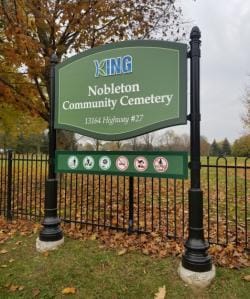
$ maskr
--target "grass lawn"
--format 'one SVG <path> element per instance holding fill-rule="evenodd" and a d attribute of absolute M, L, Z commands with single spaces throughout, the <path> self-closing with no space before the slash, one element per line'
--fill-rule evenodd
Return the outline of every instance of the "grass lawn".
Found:
<path fill-rule="evenodd" d="M 176 270 L 179 263 L 179 259 L 169 258 L 153 258 L 133 251 L 119 256 L 118 251 L 103 248 L 97 240 L 87 240 L 83 241 L 66 238 L 65 243 L 59 250 L 43 254 L 35 251 L 35 235 L 25 236 L 15 235 L 0 246 L 0 298 L 81 298 L 85 299 L 94 298 L 110 299 L 115 298 L 147 299 L 154 298 L 154 294 L 158 292 L 159 287 L 166 287 L 166 298 L 249 298 L 250 290 L 250 282 L 243 280 L 245 276 L 250 274 L 250 269 L 233 270 L 217 268 L 217 277 L 209 289 L 202 291 L 192 289 L 184 284 L 179 278 Z M 68 287 L 76 288 L 75 294 L 69 295 L 63 295 L 62 290 Z"/>

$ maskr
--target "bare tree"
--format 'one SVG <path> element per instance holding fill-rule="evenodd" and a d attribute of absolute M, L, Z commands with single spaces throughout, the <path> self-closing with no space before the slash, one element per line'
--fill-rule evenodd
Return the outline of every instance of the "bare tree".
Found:
<path fill-rule="evenodd" d="M 172 130 L 166 130 L 168 131 L 163 131 L 163 135 L 160 138 L 160 143 L 161 147 L 169 150 L 171 149 L 175 135 L 174 131 Z"/>
<path fill-rule="evenodd" d="M 148 133 L 143 135 L 142 134 L 142 139 L 145 145 L 145 149 L 148 150 L 152 150 L 153 148 L 153 141 L 155 138 L 155 133 Z"/>
<path fill-rule="evenodd" d="M 250 132 L 250 86 L 249 86 L 245 89 L 245 93 L 243 97 L 243 102 L 245 109 L 245 111 L 242 117 L 242 120 L 245 128 Z"/>
<path fill-rule="evenodd" d="M 133 149 L 134 151 L 138 149 L 139 139 L 138 137 L 133 137 L 135 138 L 131 138 L 130 141 L 132 147 L 132 151 Z"/>

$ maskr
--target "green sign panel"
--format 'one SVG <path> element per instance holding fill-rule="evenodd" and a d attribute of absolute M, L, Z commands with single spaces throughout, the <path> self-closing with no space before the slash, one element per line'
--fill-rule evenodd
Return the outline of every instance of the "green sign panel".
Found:
<path fill-rule="evenodd" d="M 75 173 L 98 174 L 109 174 L 121 176 L 153 177 L 174 178 L 180 178 L 184 179 L 188 177 L 188 156 L 187 152 L 147 152 L 117 151 L 109 152 L 105 151 L 101 152 L 90 151 L 86 152 L 72 151 L 56 151 L 56 172 L 60 172 L 65 173 L 70 172 Z"/>
<path fill-rule="evenodd" d="M 105 140 L 119 140 L 133 137 L 166 127 L 186 123 L 187 89 L 187 48 L 185 44 L 160 41 L 127 41 L 98 47 L 77 55 L 56 66 L 56 97 L 55 128 L 70 130 L 88 136 Z"/>

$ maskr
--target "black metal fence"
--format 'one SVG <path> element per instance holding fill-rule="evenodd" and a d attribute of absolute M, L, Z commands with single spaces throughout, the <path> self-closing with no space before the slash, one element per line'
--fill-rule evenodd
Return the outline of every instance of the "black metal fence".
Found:
<path fill-rule="evenodd" d="M 58 206 L 58 214 L 63 221 L 93 228 L 105 228 L 138 232 L 145 232 L 160 231 L 172 238 L 187 238 L 188 204 L 187 196 L 189 187 L 189 180 L 185 180 L 150 178 L 134 178 L 105 175 L 92 175 L 63 173 L 59 175 Z M 249 211 L 250 191 L 250 158 L 216 157 L 202 158 L 201 180 L 204 200 L 204 220 L 205 236 L 210 243 L 225 245 L 231 243 L 250 249 L 249 234 L 250 215 Z M 20 218 L 42 220 L 44 210 L 45 183 L 48 169 L 48 157 L 44 155 L 29 154 L 25 155 L 9 152 L 5 154 L 0 154 L 0 213 L 8 218 Z M 133 183 L 133 189 L 128 187 Z"/>

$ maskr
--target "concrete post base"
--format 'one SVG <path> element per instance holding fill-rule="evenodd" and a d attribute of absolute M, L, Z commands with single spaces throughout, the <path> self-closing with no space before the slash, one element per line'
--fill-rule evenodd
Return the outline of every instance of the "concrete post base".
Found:
<path fill-rule="evenodd" d="M 213 264 L 211 270 L 206 272 L 196 272 L 185 269 L 182 265 L 182 263 L 181 262 L 178 269 L 178 273 L 181 279 L 185 282 L 191 286 L 197 287 L 200 288 L 204 288 L 210 285 L 212 281 L 215 277 L 216 271 L 215 272 L 215 267 Z"/>
<path fill-rule="evenodd" d="M 38 236 L 38 238 L 36 240 L 36 248 L 38 252 L 44 252 L 54 250 L 58 248 L 58 247 L 64 243 L 64 238 L 61 239 L 57 241 L 47 241 L 49 242 L 41 241 Z"/>

